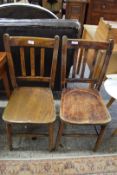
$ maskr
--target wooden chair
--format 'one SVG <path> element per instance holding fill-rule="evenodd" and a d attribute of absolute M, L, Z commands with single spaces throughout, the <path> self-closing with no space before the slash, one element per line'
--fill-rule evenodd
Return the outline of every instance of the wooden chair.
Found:
<path fill-rule="evenodd" d="M 94 150 L 95 151 L 97 150 L 102 140 L 106 126 L 111 120 L 111 116 L 110 116 L 101 96 L 99 94 L 98 90 L 99 90 L 103 80 L 109 61 L 112 51 L 113 46 L 113 42 L 112 40 L 108 42 L 101 42 L 91 41 L 80 39 L 69 39 L 65 36 L 64 35 L 62 42 L 62 58 L 61 79 L 61 83 L 62 93 L 61 97 L 60 118 L 61 120 L 56 143 L 56 147 L 57 149 L 61 141 L 61 137 L 62 135 L 75 136 L 80 135 L 76 133 L 74 134 L 70 133 L 70 134 L 63 133 L 64 126 L 65 124 L 80 125 L 94 125 L 94 126 L 98 125 L 102 126 L 95 145 Z M 73 67 L 71 73 L 67 78 L 66 75 L 66 69 L 67 61 L 68 59 L 72 59 L 73 61 Z M 87 60 L 90 50 L 93 55 L 92 63 L 91 65 L 91 69 L 88 68 Z M 72 86 L 70 89 L 70 87 L 71 82 L 73 86 L 73 83 L 79 83 L 76 85 L 81 85 L 81 83 L 88 84 L 87 88 L 84 84 L 82 88 L 78 87 L 73 88 Z M 74 49 L 74 57 L 72 58 L 67 58 L 67 53 L 68 53 L 70 49 Z M 103 49 L 105 52 L 105 56 L 101 57 L 98 57 L 100 51 L 101 53 Z M 101 69 L 97 69 L 100 67 L 101 65 Z"/>
<path fill-rule="evenodd" d="M 54 87 L 54 83 L 56 71 L 59 42 L 59 37 L 55 35 L 55 38 L 28 37 L 12 36 L 5 34 L 4 37 L 4 42 L 5 48 L 7 55 L 9 69 L 11 81 L 14 90 L 13 91 L 7 106 L 3 114 L 3 119 L 6 123 L 6 128 L 9 147 L 11 151 L 12 147 L 12 125 L 17 124 L 47 124 L 49 129 L 49 149 L 52 150 L 54 142 L 54 134 L 53 127 L 56 117 L 53 97 L 51 89 Z M 38 87 L 26 86 L 28 87 L 20 86 L 18 88 L 19 81 L 28 82 L 40 82 L 44 82 L 49 84 L 49 88 L 45 87 Z M 13 56 L 13 49 L 19 49 L 19 62 L 19 66 L 21 69 L 21 76 L 17 76 L 15 71 L 15 59 Z M 51 59 L 52 61 L 50 71 L 49 76 L 44 68 L 47 60 L 47 59 Z M 36 63 L 36 51 L 40 53 L 40 59 L 38 58 L 40 61 L 40 70 L 38 65 Z M 52 58 L 47 56 L 47 52 L 48 48 L 52 50 Z M 27 72 L 27 67 L 26 63 L 30 63 L 30 76 Z M 29 49 L 29 54 L 26 58 L 26 49 Z M 35 72 L 35 67 L 38 67 L 39 73 Z M 48 134 L 44 134 L 45 136 Z M 26 133 L 21 133 L 24 134 Z"/>

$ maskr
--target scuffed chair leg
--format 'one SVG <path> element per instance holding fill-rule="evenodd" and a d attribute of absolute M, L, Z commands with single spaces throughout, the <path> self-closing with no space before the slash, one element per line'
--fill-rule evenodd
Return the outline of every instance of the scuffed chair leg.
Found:
<path fill-rule="evenodd" d="M 117 129 L 115 129 L 112 134 L 112 136 L 117 135 Z"/>
<path fill-rule="evenodd" d="M 102 141 L 106 127 L 106 125 L 102 126 L 101 125 L 101 129 L 98 137 L 94 148 L 94 151 L 98 151 L 97 150 L 102 142 Z"/>
<path fill-rule="evenodd" d="M 49 126 L 48 130 L 49 128 L 49 149 L 51 152 L 54 148 L 54 123 L 50 123 Z"/>
<path fill-rule="evenodd" d="M 9 150 L 12 150 L 12 125 L 8 123 L 6 123 L 6 127 L 7 135 L 8 142 Z"/>
<path fill-rule="evenodd" d="M 62 120 L 61 123 L 60 123 L 58 132 L 56 141 L 56 145 L 55 149 L 58 149 L 59 144 L 60 146 L 61 140 L 61 139 L 64 127 L 64 122 Z"/>

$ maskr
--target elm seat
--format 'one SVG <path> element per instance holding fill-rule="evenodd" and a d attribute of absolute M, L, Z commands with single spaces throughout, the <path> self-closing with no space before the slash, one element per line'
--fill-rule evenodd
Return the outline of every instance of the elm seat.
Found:
<path fill-rule="evenodd" d="M 61 108 L 60 115 L 62 120 L 70 123 L 79 124 L 98 124 L 102 123 L 103 124 L 107 123 L 111 121 L 111 117 L 107 109 L 104 104 L 102 99 L 98 92 L 90 89 L 86 90 L 87 89 L 70 89 L 68 90 L 63 90 L 61 100 Z M 73 104 L 75 105 L 72 105 Z"/>
<path fill-rule="evenodd" d="M 38 123 L 45 124 L 54 122 L 56 118 L 54 106 L 53 96 L 51 90 L 47 88 L 28 87 L 21 87 L 14 90 L 9 102 L 3 114 L 3 119 L 5 122 L 16 123 L 29 123 L 40 124 Z M 15 105 L 15 110 L 14 107 L 14 103 Z"/>

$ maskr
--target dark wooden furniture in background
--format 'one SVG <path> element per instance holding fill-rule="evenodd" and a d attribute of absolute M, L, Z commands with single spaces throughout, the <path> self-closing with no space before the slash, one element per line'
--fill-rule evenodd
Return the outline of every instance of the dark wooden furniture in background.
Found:
<path fill-rule="evenodd" d="M 105 20 L 116 21 L 117 21 L 117 0 L 66 0 L 66 19 L 80 19 L 78 20 L 82 23 L 81 24 L 87 23 L 88 24 L 98 24 L 100 17 L 104 17 Z"/>
<path fill-rule="evenodd" d="M 104 17 L 105 20 L 116 21 L 117 21 L 117 0 L 27 0 L 31 3 L 34 3 L 42 6 L 48 9 L 54 13 L 59 17 L 61 18 L 62 17 L 62 11 L 64 11 L 63 13 L 66 13 L 66 19 L 77 19 L 80 21 L 81 25 L 86 23 L 87 24 L 98 24 L 100 17 Z M 7 0 L 8 2 L 12 2 L 14 0 Z M 1 4 L 5 2 L 2 0 L 0 2 Z M 21 15 L 20 12 L 19 14 Z M 20 0 L 16 0 L 18 1 Z M 29 14 L 28 12 L 27 14 Z"/>
<path fill-rule="evenodd" d="M 66 14 L 65 18 L 68 19 L 78 19 L 82 26 L 84 23 L 84 22 L 86 14 L 86 8 L 88 0 L 67 0 L 66 3 Z"/>
<path fill-rule="evenodd" d="M 0 77 L 3 81 L 3 83 L 7 97 L 10 97 L 10 89 L 8 80 L 7 76 L 6 67 L 5 63 L 6 65 L 6 53 L 4 52 L 0 52 Z"/>
<path fill-rule="evenodd" d="M 109 61 L 112 52 L 113 46 L 113 41 L 105 42 L 88 41 L 80 39 L 68 39 L 64 35 L 62 43 L 62 56 L 61 79 L 61 89 L 63 89 L 61 97 L 61 102 L 60 113 L 61 123 L 59 129 L 56 147 L 61 143 L 61 138 L 62 134 L 65 135 L 67 134 L 63 133 L 64 126 L 67 124 L 78 125 L 92 125 L 96 126 L 97 125 L 101 126 L 101 130 L 100 130 L 94 149 L 95 152 L 97 150 L 102 140 L 106 126 L 111 120 L 111 118 L 107 109 L 101 97 L 98 92 L 101 86 L 103 79 L 104 78 Z M 74 48 L 75 50 L 74 57 L 69 59 L 74 59 L 73 60 L 73 68 L 69 77 L 67 79 L 66 74 L 66 67 L 68 58 L 67 54 L 69 50 Z M 87 67 L 87 61 L 88 55 L 91 50 L 93 53 L 93 58 L 90 71 Z M 105 56 L 100 60 L 98 56 L 98 55 L 101 50 L 105 50 Z M 69 136 L 78 136 L 79 134 L 77 133 L 73 134 L 73 132 L 69 134 L 66 135 Z M 80 83 L 84 83 L 88 85 L 89 86 L 82 86 L 85 88 L 80 88 Z M 74 88 L 72 84 L 73 82 L 75 83 L 76 81 L 77 88 Z M 99 64 L 101 67 L 100 71 L 98 68 Z M 70 84 L 71 84 L 72 87 L 70 87 Z"/>
<path fill-rule="evenodd" d="M 62 0 L 44 0 L 42 1 L 42 5 L 45 9 L 46 8 L 52 12 L 60 18 L 62 17 Z"/>
<path fill-rule="evenodd" d="M 89 2 L 87 12 L 87 19 L 86 23 L 89 24 L 98 24 L 100 17 L 104 17 L 105 20 L 117 21 L 117 0 L 89 0 Z"/>
<path fill-rule="evenodd" d="M 10 36 L 6 33 L 4 36 L 5 51 L 6 50 L 9 69 L 10 76 L 12 85 L 14 90 L 13 91 L 7 106 L 4 111 L 3 115 L 3 119 L 6 123 L 6 128 L 9 147 L 11 151 L 12 147 L 12 124 L 19 124 L 21 125 L 26 124 L 40 124 L 44 124 L 48 126 L 48 134 L 40 134 L 42 136 L 49 136 L 49 149 L 52 150 L 54 146 L 54 130 L 53 126 L 56 119 L 55 109 L 53 97 L 52 90 L 54 86 L 55 78 L 57 63 L 59 43 L 59 37 L 55 35 L 55 38 L 30 37 L 26 37 Z M 17 77 L 14 64 L 16 57 L 14 57 L 12 48 L 18 49 L 19 51 L 19 64 L 20 70 L 21 68 L 20 76 Z M 30 86 L 26 87 L 18 86 L 19 81 L 29 82 L 29 81 L 41 83 L 46 83 L 49 87 L 49 88 L 42 86 L 34 87 Z M 45 65 L 48 59 L 52 60 L 51 61 L 51 65 L 49 68 L 49 72 L 45 69 Z M 35 64 L 36 60 L 36 52 L 40 53 L 38 60 L 38 65 Z M 30 62 L 30 72 L 27 72 L 27 66 Z M 51 56 L 48 57 L 47 51 L 51 49 Z M 39 133 L 35 134 L 31 132 L 31 136 L 35 135 L 39 135 Z M 29 54 L 26 54 L 26 49 L 29 49 Z M 35 67 L 38 67 L 38 72 L 36 71 Z M 26 132 L 22 134 L 27 134 Z"/>

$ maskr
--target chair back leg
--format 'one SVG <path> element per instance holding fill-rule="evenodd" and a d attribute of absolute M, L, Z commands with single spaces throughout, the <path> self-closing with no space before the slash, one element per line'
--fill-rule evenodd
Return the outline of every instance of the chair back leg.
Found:
<path fill-rule="evenodd" d="M 8 142 L 9 150 L 12 150 L 12 125 L 8 123 L 6 123 L 6 127 L 7 135 Z"/>
<path fill-rule="evenodd" d="M 49 149 L 51 152 L 54 148 L 54 123 L 50 123 L 48 126 L 49 138 Z"/>
<path fill-rule="evenodd" d="M 95 145 L 94 150 L 94 151 L 98 151 L 97 150 L 102 142 L 105 130 L 107 125 L 102 125 L 101 128 L 100 132 Z"/>
<path fill-rule="evenodd" d="M 58 149 L 58 147 L 61 143 L 61 139 L 63 132 L 64 126 L 64 122 L 60 121 L 62 122 L 60 123 L 58 132 L 57 136 L 55 149 Z"/>

